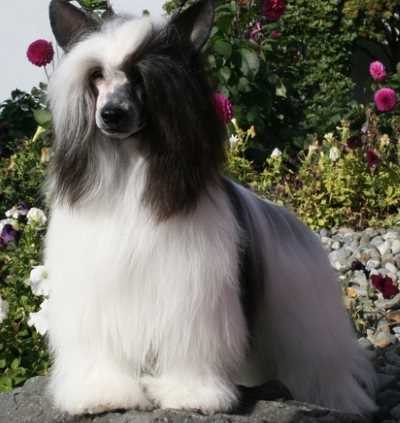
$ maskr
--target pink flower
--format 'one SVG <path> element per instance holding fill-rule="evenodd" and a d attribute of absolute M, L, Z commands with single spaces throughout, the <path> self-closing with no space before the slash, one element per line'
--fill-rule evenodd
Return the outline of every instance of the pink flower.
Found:
<path fill-rule="evenodd" d="M 279 20 L 281 16 L 285 13 L 286 9 L 286 5 L 284 0 L 264 0 L 262 11 L 263 15 L 269 20 L 271 21 L 275 21 Z"/>
<path fill-rule="evenodd" d="M 222 94 L 220 93 L 215 93 L 214 96 L 214 101 L 216 108 L 217 112 L 224 124 L 228 124 L 233 117 L 233 107 L 229 99 Z"/>
<path fill-rule="evenodd" d="M 390 277 L 379 274 L 380 275 L 372 275 L 371 278 L 372 286 L 379 291 L 380 291 L 385 299 L 389 299 L 395 296 L 399 291 L 398 287 L 394 284 L 393 280 Z"/>
<path fill-rule="evenodd" d="M 35 41 L 30 44 L 27 50 L 27 56 L 30 62 L 35 65 L 39 67 L 45 66 L 50 63 L 53 59 L 54 55 L 54 51 L 53 47 L 51 43 L 45 40 L 40 39 Z"/>
<path fill-rule="evenodd" d="M 262 27 L 260 22 L 258 20 L 255 25 L 253 27 L 250 33 L 250 37 L 253 41 L 257 41 L 259 37 L 259 33 L 262 31 Z"/>
<path fill-rule="evenodd" d="M 397 98 L 396 93 L 392 88 L 381 88 L 375 93 L 374 98 L 375 103 L 378 110 L 378 111 L 383 112 L 389 112 L 393 110 L 396 106 L 397 102 Z"/>
<path fill-rule="evenodd" d="M 379 61 L 375 61 L 370 64 L 369 68 L 369 72 L 372 78 L 377 81 L 381 81 L 385 79 L 387 75 L 386 74 L 386 70 L 384 64 Z"/>
<path fill-rule="evenodd" d="M 369 168 L 371 168 L 377 166 L 380 162 L 380 158 L 373 148 L 369 148 L 367 151 L 367 163 Z"/>
<path fill-rule="evenodd" d="M 271 37 L 273 38 L 277 38 L 281 37 L 282 33 L 279 31 L 272 31 L 271 33 Z"/>

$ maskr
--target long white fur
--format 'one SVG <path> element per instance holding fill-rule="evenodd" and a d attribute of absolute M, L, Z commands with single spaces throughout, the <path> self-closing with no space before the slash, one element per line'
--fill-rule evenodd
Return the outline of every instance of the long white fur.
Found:
<path fill-rule="evenodd" d="M 54 200 L 46 242 L 45 260 L 52 286 L 50 302 L 50 342 L 55 357 L 50 388 L 56 404 L 60 409 L 73 414 L 120 408 L 149 408 L 152 401 L 163 407 L 200 409 L 207 412 L 229 410 L 238 398 L 234 383 L 253 385 L 275 376 L 288 385 L 296 398 L 349 411 L 366 413 L 373 409 L 373 402 L 361 388 L 359 381 L 372 391 L 373 377 L 369 363 L 356 343 L 341 303 L 339 286 L 325 255 L 313 234 L 288 212 L 270 203 L 262 203 L 250 192 L 237 186 L 241 198 L 250 211 L 251 219 L 259 230 L 258 245 L 265 259 L 266 288 L 251 350 L 249 346 L 247 328 L 240 301 L 239 272 L 239 244 L 242 235 L 227 195 L 221 188 L 213 188 L 202 197 L 195 211 L 158 223 L 140 201 L 146 175 L 146 162 L 128 142 L 125 147 L 127 153 L 119 156 L 100 135 L 94 159 L 104 171 L 93 192 L 86 202 L 73 208 Z M 79 127 L 85 75 L 90 66 L 100 63 L 112 72 L 132 50 L 132 45 L 139 46 L 152 29 L 151 23 L 145 19 L 108 27 L 104 32 L 87 38 L 66 56 L 52 78 L 49 91 L 56 131 L 60 141 L 67 128 Z M 125 171 L 122 185 L 121 166 Z"/>

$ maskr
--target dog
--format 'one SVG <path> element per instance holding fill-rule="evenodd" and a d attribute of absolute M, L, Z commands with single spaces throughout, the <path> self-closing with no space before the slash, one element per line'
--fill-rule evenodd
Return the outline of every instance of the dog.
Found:
<path fill-rule="evenodd" d="M 202 63 L 201 50 L 209 36 L 213 22 L 214 6 L 212 0 L 200 0 L 163 23 L 154 23 L 150 17 L 135 18 L 113 15 L 100 22 L 66 0 L 51 0 L 50 19 L 55 38 L 65 52 L 49 83 L 48 94 L 55 134 L 48 184 L 51 205 L 49 226 L 45 242 L 45 260 L 52 288 L 49 306 L 49 342 L 54 359 L 48 386 L 57 408 L 71 414 L 94 413 L 117 409 L 150 409 L 155 407 L 196 410 L 206 413 L 233 411 L 240 400 L 237 385 L 254 386 L 276 378 L 288 387 L 295 399 L 349 412 L 367 414 L 374 410 L 374 373 L 371 364 L 359 346 L 342 303 L 340 285 L 316 236 L 287 210 L 255 196 L 252 192 L 223 176 L 226 130 L 215 108 L 213 93 Z"/>

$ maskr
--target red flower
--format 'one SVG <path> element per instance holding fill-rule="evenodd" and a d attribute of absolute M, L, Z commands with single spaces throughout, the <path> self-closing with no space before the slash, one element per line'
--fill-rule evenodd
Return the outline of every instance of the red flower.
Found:
<path fill-rule="evenodd" d="M 370 64 L 369 68 L 369 72 L 372 78 L 377 81 L 381 81 L 385 79 L 386 77 L 386 70 L 384 64 L 379 61 L 375 61 Z"/>
<path fill-rule="evenodd" d="M 399 291 L 398 287 L 394 284 L 393 280 L 390 277 L 379 274 L 380 275 L 372 275 L 371 278 L 371 282 L 373 287 L 382 293 L 382 294 L 385 299 L 389 299 L 395 296 Z"/>
<path fill-rule="evenodd" d="M 222 94 L 218 93 L 214 93 L 214 101 L 217 111 L 217 112 L 221 119 L 225 124 L 228 124 L 233 117 L 233 108 L 231 103 L 229 99 Z"/>
<path fill-rule="evenodd" d="M 269 20 L 271 21 L 275 21 L 279 20 L 281 16 L 285 13 L 286 9 L 286 5 L 284 0 L 265 0 L 263 4 L 262 11 L 263 15 Z"/>
<path fill-rule="evenodd" d="M 375 103 L 378 110 L 378 111 L 383 112 L 389 112 L 393 110 L 396 106 L 397 102 L 397 98 L 396 93 L 392 88 L 381 88 L 375 93 L 374 98 Z"/>
<path fill-rule="evenodd" d="M 370 147 L 367 151 L 367 163 L 369 168 L 371 168 L 377 166 L 380 162 L 380 158 L 376 152 L 371 148 Z"/>
<path fill-rule="evenodd" d="M 271 32 L 271 37 L 273 38 L 277 38 L 281 37 L 282 33 L 279 31 L 275 31 L 275 30 Z"/>
<path fill-rule="evenodd" d="M 27 56 L 29 61 L 33 64 L 39 67 L 45 66 L 50 63 L 53 59 L 54 55 L 54 51 L 53 47 L 51 43 L 45 40 L 39 39 L 30 44 L 27 50 Z"/>

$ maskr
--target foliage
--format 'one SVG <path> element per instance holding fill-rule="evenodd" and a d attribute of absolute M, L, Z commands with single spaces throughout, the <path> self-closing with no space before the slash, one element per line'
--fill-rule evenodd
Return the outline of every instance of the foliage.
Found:
<path fill-rule="evenodd" d="M 21 220 L 16 224 L 20 238 L 15 242 L 11 242 L 4 248 L 0 249 L 0 297 L 7 300 L 9 307 L 7 317 L 0 325 L 0 391 L 9 391 L 20 385 L 32 376 L 46 374 L 49 364 L 49 357 L 44 339 L 36 330 L 28 325 L 29 314 L 38 310 L 43 299 L 34 296 L 26 283 L 32 267 L 39 264 L 42 238 L 44 233 L 43 228 L 37 225 L 27 224 L 25 220 Z"/>

